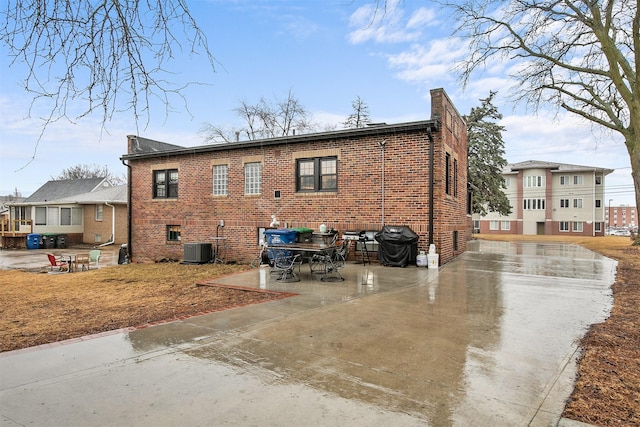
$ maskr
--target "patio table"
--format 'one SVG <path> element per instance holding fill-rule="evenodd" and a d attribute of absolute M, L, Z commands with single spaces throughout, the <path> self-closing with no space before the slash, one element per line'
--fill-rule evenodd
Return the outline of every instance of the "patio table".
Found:
<path fill-rule="evenodd" d="M 318 255 L 317 259 L 321 259 L 324 264 L 321 280 L 323 281 L 336 280 L 344 280 L 333 264 L 333 254 L 339 247 L 334 243 L 293 243 L 291 244 L 283 244 L 271 245 L 270 247 L 276 249 L 287 250 L 295 254 L 300 254 L 300 258 L 307 258 L 310 266 L 310 272 L 314 274 L 311 261 L 314 255 Z M 334 273 L 334 276 L 330 276 L 329 273 Z"/>

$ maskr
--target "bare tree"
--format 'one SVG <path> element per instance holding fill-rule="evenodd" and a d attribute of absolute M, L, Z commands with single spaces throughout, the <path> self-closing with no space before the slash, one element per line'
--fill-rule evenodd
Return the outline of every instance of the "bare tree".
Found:
<path fill-rule="evenodd" d="M 174 58 L 176 49 L 189 49 L 191 53 L 204 52 L 214 71 L 214 59 L 208 47 L 206 38 L 189 11 L 186 0 L 98 1 L 64 0 L 9 0 L 1 12 L 0 40 L 9 50 L 11 65 L 24 63 L 28 70 L 23 82 L 24 89 L 33 96 L 31 108 L 39 101 L 50 101 L 51 109 L 44 121 L 43 133 L 49 123 L 62 119 L 74 121 L 98 110 L 102 116 L 102 127 L 118 111 L 131 111 L 136 120 L 143 114 L 150 118 L 150 97 L 158 98 L 164 101 L 167 113 L 174 94 L 187 104 L 181 92 L 190 82 L 181 86 L 170 83 L 167 63 Z M 85 102 L 79 113 L 70 107 L 71 100 L 76 106 L 79 100 Z"/>
<path fill-rule="evenodd" d="M 121 185 L 126 183 L 127 179 L 125 173 L 119 176 L 114 174 L 109 171 L 107 166 L 79 164 L 65 169 L 55 177 L 51 176 L 53 180 L 71 180 L 76 179 L 99 178 L 106 178 L 111 185 Z"/>
<path fill-rule="evenodd" d="M 637 206 L 640 206 L 640 60 L 640 14 L 637 1 L 625 0 L 593 1 L 579 0 L 515 1 L 476 0 L 447 4 L 454 9 L 459 20 L 458 33 L 470 41 L 469 57 L 459 67 L 463 81 L 467 83 L 475 71 L 496 60 L 516 61 L 518 73 L 512 76 L 517 82 L 516 98 L 535 108 L 544 105 L 554 105 L 622 135 L 630 157 Z"/>
<path fill-rule="evenodd" d="M 310 114 L 290 89 L 287 98 L 271 102 L 262 97 L 255 106 L 244 99 L 240 101 L 240 105 L 233 110 L 243 121 L 243 126 L 230 128 L 206 123 L 201 127 L 201 133 L 207 142 L 231 142 L 243 139 L 254 140 L 264 138 L 271 138 L 291 135 L 297 133 L 304 133 L 314 129 L 314 125 L 310 119 Z"/>
<path fill-rule="evenodd" d="M 369 115 L 369 109 L 367 104 L 358 96 L 352 103 L 353 112 L 346 120 L 343 124 L 345 128 L 362 128 L 371 122 Z"/>

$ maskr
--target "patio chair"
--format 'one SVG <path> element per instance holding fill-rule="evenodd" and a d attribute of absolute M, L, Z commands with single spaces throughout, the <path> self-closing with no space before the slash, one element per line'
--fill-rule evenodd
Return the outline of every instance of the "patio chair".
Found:
<path fill-rule="evenodd" d="M 69 269 L 69 266 L 66 260 L 65 260 L 60 257 L 56 257 L 54 254 L 48 253 L 47 255 L 50 265 L 50 271 L 53 271 L 55 267 L 58 271 L 64 271 Z"/>
<path fill-rule="evenodd" d="M 92 250 L 87 254 L 77 255 L 76 260 L 76 270 L 86 271 L 90 269 L 92 263 L 95 264 L 95 267 L 98 268 L 100 256 L 101 256 L 101 250 Z M 80 266 L 80 268 L 77 267 Z"/>
<path fill-rule="evenodd" d="M 294 269 L 300 257 L 300 254 L 292 255 L 289 251 L 283 250 L 274 251 L 273 266 L 273 271 L 279 276 L 275 279 L 280 282 L 297 282 L 301 280 L 295 273 Z"/>

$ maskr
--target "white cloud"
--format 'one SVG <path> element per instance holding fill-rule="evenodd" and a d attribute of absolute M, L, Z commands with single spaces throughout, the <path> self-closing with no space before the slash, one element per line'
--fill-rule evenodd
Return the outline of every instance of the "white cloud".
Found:
<path fill-rule="evenodd" d="M 404 22 L 404 8 L 399 4 L 401 0 L 390 0 L 385 3 L 385 7 L 379 7 L 373 4 L 368 4 L 357 9 L 350 17 L 349 26 L 352 30 L 347 37 L 350 43 L 355 44 L 360 44 L 371 40 L 378 43 L 393 43 L 406 42 L 416 40 L 421 36 L 421 31 L 415 28 L 420 27 L 419 23 L 427 18 L 427 11 L 421 11 L 408 20 L 413 24 L 410 26 Z"/>

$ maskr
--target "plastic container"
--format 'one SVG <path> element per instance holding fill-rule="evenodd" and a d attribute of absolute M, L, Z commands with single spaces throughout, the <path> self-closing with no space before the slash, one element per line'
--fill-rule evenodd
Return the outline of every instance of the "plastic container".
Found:
<path fill-rule="evenodd" d="M 27 248 L 30 249 L 39 249 L 40 247 L 41 235 L 39 234 L 28 234 L 27 237 Z"/>
<path fill-rule="evenodd" d="M 439 265 L 439 254 L 429 254 L 427 255 L 428 263 L 428 268 L 430 269 L 435 268 L 433 269 L 438 269 Z"/>
<path fill-rule="evenodd" d="M 55 248 L 56 244 L 56 234 L 44 234 L 42 238 L 42 247 L 47 249 L 51 249 Z"/>
<path fill-rule="evenodd" d="M 301 243 L 308 243 L 312 242 L 312 237 L 313 229 L 301 227 L 299 228 L 294 228 L 290 229 L 297 232 L 296 238 L 296 242 Z"/>
<path fill-rule="evenodd" d="M 287 229 L 269 229 L 264 232 L 268 245 L 290 244 L 295 243 L 297 232 L 293 230 Z"/>
<path fill-rule="evenodd" d="M 66 239 L 67 235 L 65 234 L 57 234 L 56 237 L 55 247 L 63 249 L 66 248 Z"/>

